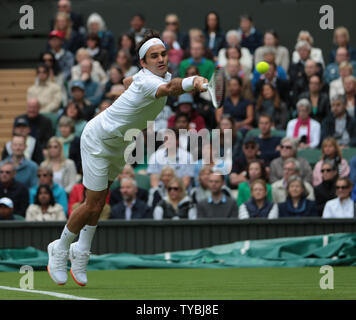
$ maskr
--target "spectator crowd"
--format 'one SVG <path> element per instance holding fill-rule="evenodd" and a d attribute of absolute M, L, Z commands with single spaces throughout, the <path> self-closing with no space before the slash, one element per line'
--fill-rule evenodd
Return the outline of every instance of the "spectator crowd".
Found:
<path fill-rule="evenodd" d="M 112 185 L 100 219 L 172 219 L 233 218 L 238 219 L 303 217 L 350 218 L 356 215 L 356 151 L 356 111 L 356 48 L 351 47 L 349 30 L 341 26 L 335 29 L 333 37 L 334 48 L 330 53 L 318 47 L 309 31 L 302 30 L 297 34 L 293 53 L 281 44 L 277 30 L 257 30 L 251 16 L 243 13 L 235 29 L 221 30 L 219 13 L 211 11 L 197 28 L 192 28 L 186 33 L 181 31 L 179 17 L 172 13 L 165 16 L 165 29 L 160 31 L 168 52 L 169 70 L 173 77 L 203 76 L 210 79 L 217 64 L 223 66 L 226 78 L 226 92 L 223 106 L 217 110 L 213 107 L 208 93 L 187 93 L 177 97 L 169 97 L 164 108 L 155 121 L 154 125 L 143 132 L 144 137 L 164 135 L 160 142 L 156 139 L 154 152 L 145 155 L 143 163 L 126 164 Z M 0 220 L 23 219 L 30 221 L 65 221 L 77 206 L 85 200 L 85 186 L 81 183 L 82 171 L 80 151 L 80 136 L 87 122 L 110 106 L 124 91 L 123 79 L 137 73 L 142 68 L 134 49 L 149 27 L 142 14 L 133 15 L 129 27 L 123 32 L 112 32 L 101 15 L 92 12 L 85 23 L 81 14 L 72 12 L 70 0 L 59 0 L 57 12 L 50 24 L 47 44 L 39 58 L 33 85 L 28 88 L 26 113 L 17 117 L 14 122 L 12 139 L 3 147 L 0 165 Z M 260 74 L 255 67 L 259 61 L 268 61 L 270 68 L 265 74 Z M 209 133 L 208 138 L 199 140 L 198 146 L 192 143 L 192 137 L 200 132 Z M 148 151 L 146 138 L 143 150 Z M 193 145 L 199 150 L 192 150 Z"/>

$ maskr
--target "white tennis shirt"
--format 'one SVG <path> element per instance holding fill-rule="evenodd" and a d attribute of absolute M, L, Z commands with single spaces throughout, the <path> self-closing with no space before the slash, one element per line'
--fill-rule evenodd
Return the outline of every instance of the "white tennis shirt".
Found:
<path fill-rule="evenodd" d="M 133 76 L 133 81 L 129 87 L 112 105 L 97 116 L 93 120 L 100 136 L 104 139 L 111 138 L 124 135 L 127 130 L 133 128 L 141 130 L 147 128 L 147 121 L 154 121 L 157 116 L 162 110 L 166 102 L 167 97 L 156 98 L 157 89 L 162 85 L 168 83 L 171 79 L 171 75 L 168 71 L 164 78 L 156 75 L 144 68 Z"/>

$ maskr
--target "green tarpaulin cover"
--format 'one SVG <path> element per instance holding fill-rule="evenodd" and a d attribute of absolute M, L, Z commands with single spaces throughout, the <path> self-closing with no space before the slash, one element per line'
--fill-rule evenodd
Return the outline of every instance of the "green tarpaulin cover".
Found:
<path fill-rule="evenodd" d="M 200 249 L 161 253 L 162 254 L 142 255 L 124 253 L 116 254 L 92 255 L 89 261 L 88 270 L 102 270 L 132 268 L 223 268 L 246 267 L 297 267 L 331 265 L 338 265 L 351 266 L 356 265 L 356 234 L 332 234 L 326 235 L 302 237 L 284 238 L 265 240 L 242 241 Z M 45 270 L 47 265 L 48 257 L 47 253 L 31 247 L 17 249 L 0 249 L 0 271 L 18 271 L 22 265 L 30 265 L 36 270 Z"/>

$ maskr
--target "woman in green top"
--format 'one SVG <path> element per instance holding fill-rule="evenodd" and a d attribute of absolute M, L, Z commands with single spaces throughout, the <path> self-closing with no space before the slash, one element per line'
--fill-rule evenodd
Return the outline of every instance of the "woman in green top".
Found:
<path fill-rule="evenodd" d="M 237 202 L 238 206 L 239 206 L 249 200 L 251 196 L 250 184 L 255 180 L 258 179 L 262 179 L 266 181 L 268 180 L 265 168 L 263 164 L 260 160 L 254 160 L 250 162 L 249 163 L 247 167 L 247 176 L 246 176 L 248 180 L 249 181 L 240 183 L 238 187 L 238 193 Z M 272 201 L 272 192 L 271 185 L 267 183 L 267 200 Z"/>

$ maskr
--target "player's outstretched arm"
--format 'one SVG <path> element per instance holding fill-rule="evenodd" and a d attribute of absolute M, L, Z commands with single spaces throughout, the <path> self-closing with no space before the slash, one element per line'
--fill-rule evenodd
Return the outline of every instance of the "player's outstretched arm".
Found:
<path fill-rule="evenodd" d="M 157 91 L 156 93 L 156 97 L 159 98 L 165 96 L 177 96 L 182 94 L 186 92 L 192 91 L 194 89 L 200 92 L 203 92 L 207 90 L 203 86 L 203 84 L 209 82 L 206 78 L 198 76 L 193 76 L 195 77 L 184 78 L 184 79 L 180 78 L 176 78 L 172 80 L 168 83 L 160 86 Z"/>

